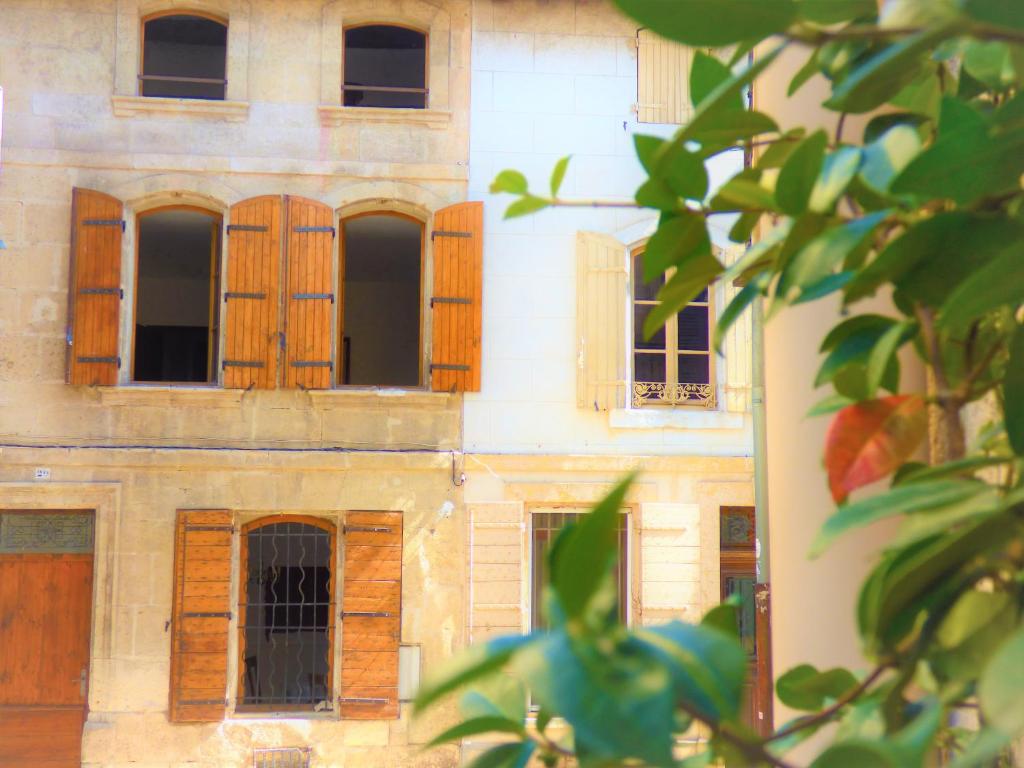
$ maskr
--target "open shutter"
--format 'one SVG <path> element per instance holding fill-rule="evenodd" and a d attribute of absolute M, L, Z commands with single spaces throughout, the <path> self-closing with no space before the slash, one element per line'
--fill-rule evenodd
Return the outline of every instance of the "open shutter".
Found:
<path fill-rule="evenodd" d="M 67 340 L 68 344 L 67 381 L 72 384 L 116 385 L 120 366 L 118 334 L 121 302 L 123 297 L 121 285 L 121 246 L 124 226 L 122 201 L 93 190 L 74 188 L 72 196 L 71 258 Z"/>
<path fill-rule="evenodd" d="M 479 202 L 466 202 L 436 211 L 431 236 L 433 247 L 434 290 L 431 298 L 432 320 L 432 339 L 431 384 L 434 391 L 459 392 L 480 391 L 482 316 L 482 252 L 483 204 Z"/>
<path fill-rule="evenodd" d="M 321 389 L 331 387 L 333 364 L 332 348 L 333 284 L 333 246 L 335 231 L 333 224 L 333 209 L 318 202 L 298 197 L 286 197 L 286 261 L 284 386 Z"/>
<path fill-rule="evenodd" d="M 629 304 L 627 255 L 624 245 L 609 235 L 581 231 L 577 236 L 577 401 L 579 407 L 598 411 L 626 407 L 627 367 L 626 309 Z"/>
<path fill-rule="evenodd" d="M 228 631 L 231 616 L 230 605 L 232 515 L 227 510 L 179 510 L 177 514 L 174 567 L 174 588 L 172 617 L 169 718 L 172 722 L 215 722 L 224 719 L 226 704 Z"/>
<path fill-rule="evenodd" d="M 226 307 L 225 334 L 225 349 L 222 362 L 225 387 L 246 389 L 250 387 L 267 389 L 276 387 L 279 340 L 279 276 L 281 256 L 281 223 L 282 205 L 280 196 L 263 196 L 246 200 L 231 207 L 228 229 L 228 258 L 226 288 L 224 295 Z"/>
<path fill-rule="evenodd" d="M 641 123 L 683 124 L 693 115 L 688 84 L 691 54 L 688 48 L 658 36 L 654 32 L 644 29 L 637 32 L 637 120 Z"/>
<path fill-rule="evenodd" d="M 733 324 L 725 336 L 722 349 L 726 371 L 725 392 L 726 411 L 743 413 L 751 409 L 752 363 L 752 311 L 748 309 Z M 735 245 L 724 249 L 713 247 L 714 254 L 725 266 L 731 266 L 746 253 L 746 245 Z M 722 285 L 723 301 L 716 315 L 730 303 L 742 288 L 735 284 Z M 713 321 L 717 322 L 717 317 L 712 317 Z"/>
<path fill-rule="evenodd" d="M 398 688 L 398 658 L 401 628 L 402 514 L 393 512 L 349 512 L 346 516 L 344 530 L 344 572 L 342 606 L 342 640 L 340 713 L 342 718 L 366 720 L 397 719 L 399 715 Z"/>

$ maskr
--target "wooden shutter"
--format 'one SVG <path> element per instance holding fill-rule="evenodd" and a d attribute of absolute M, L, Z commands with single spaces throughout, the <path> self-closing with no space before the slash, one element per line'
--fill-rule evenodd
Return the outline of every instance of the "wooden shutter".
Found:
<path fill-rule="evenodd" d="M 393 512 L 349 512 L 346 516 L 344 530 L 344 573 L 342 603 L 342 640 L 340 713 L 342 718 L 366 720 L 395 719 L 399 718 L 398 685 L 398 656 L 401 628 L 402 514 Z"/>
<path fill-rule="evenodd" d="M 300 197 L 286 197 L 285 359 L 283 376 L 285 388 L 323 389 L 331 386 L 333 365 L 332 324 L 334 299 L 333 288 L 333 246 L 335 234 L 332 209 L 327 205 Z"/>
<path fill-rule="evenodd" d="M 99 385 L 116 385 L 120 366 L 118 329 L 123 292 L 121 286 L 121 249 L 124 226 L 122 202 L 110 196 L 90 189 L 74 188 L 72 198 L 71 258 L 67 340 L 68 344 L 67 379 L 70 384 Z"/>
<path fill-rule="evenodd" d="M 660 37 L 647 29 L 637 32 L 637 120 L 642 123 L 682 124 L 689 120 L 692 113 L 689 85 L 691 55 L 689 48 Z"/>
<path fill-rule="evenodd" d="M 482 252 L 483 204 L 479 202 L 466 202 L 436 211 L 431 236 L 433 247 L 434 290 L 431 298 L 432 320 L 432 341 L 431 384 L 434 391 L 460 392 L 480 390 L 482 315 Z"/>
<path fill-rule="evenodd" d="M 626 407 L 628 340 L 626 336 L 626 308 L 630 304 L 627 255 L 624 245 L 610 235 L 581 231 L 577 236 L 577 400 L 579 407 L 598 411 Z"/>
<path fill-rule="evenodd" d="M 177 514 L 174 567 L 174 585 L 171 644 L 169 719 L 174 722 L 214 722 L 224 719 L 226 704 L 228 631 L 231 616 L 230 603 L 232 514 L 225 510 L 179 510 Z"/>
<path fill-rule="evenodd" d="M 264 196 L 245 200 L 231 207 L 228 229 L 228 258 L 226 288 L 224 298 L 226 305 L 224 367 L 224 387 L 272 389 L 276 386 L 279 342 L 279 276 L 281 257 L 281 223 L 282 205 L 280 196 Z"/>
<path fill-rule="evenodd" d="M 725 393 L 725 406 L 727 411 L 743 413 L 751 409 L 752 364 L 752 310 L 748 309 L 733 324 L 723 339 L 722 350 L 726 372 Z M 746 245 L 735 245 L 725 249 L 713 247 L 714 255 L 727 266 L 731 266 L 743 256 L 746 250 Z M 734 284 L 724 284 L 722 288 L 723 300 L 720 308 L 711 303 L 712 322 L 717 321 L 717 316 L 742 289 Z M 713 297 L 716 286 L 712 285 L 711 292 Z"/>

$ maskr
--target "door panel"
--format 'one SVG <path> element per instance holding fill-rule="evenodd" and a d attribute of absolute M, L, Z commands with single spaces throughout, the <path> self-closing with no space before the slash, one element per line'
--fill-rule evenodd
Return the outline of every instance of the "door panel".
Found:
<path fill-rule="evenodd" d="M 82 726 L 86 715 L 93 572 L 93 554 L 33 552 L 29 554 L 11 553 L 13 537 L 8 533 L 17 526 L 7 525 L 13 516 L 22 521 L 34 513 L 4 513 L 0 515 L 0 768 L 31 765 L 49 768 L 80 765 Z M 45 538 L 50 529 L 60 533 L 60 519 L 55 524 L 36 526 L 36 532 Z M 37 537 L 25 549 L 47 548 Z"/>

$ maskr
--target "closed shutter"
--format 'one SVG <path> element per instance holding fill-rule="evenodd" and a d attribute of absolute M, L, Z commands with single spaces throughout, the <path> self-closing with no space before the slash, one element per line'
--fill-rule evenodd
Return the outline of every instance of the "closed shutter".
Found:
<path fill-rule="evenodd" d="M 179 510 L 177 516 L 174 565 L 174 588 L 172 617 L 169 718 L 172 722 L 215 722 L 223 719 L 226 705 L 228 630 L 231 616 L 230 605 L 232 516 L 227 510 Z"/>
<path fill-rule="evenodd" d="M 688 83 L 691 65 L 691 51 L 684 46 L 660 37 L 647 29 L 637 32 L 637 87 L 638 91 L 637 118 L 640 123 L 682 124 L 688 121 L 692 114 L 692 110 Z"/>
<path fill-rule="evenodd" d="M 286 212 L 285 345 L 284 386 L 289 388 L 322 389 L 331 387 L 333 365 L 332 346 L 332 322 L 334 302 L 333 285 L 333 250 L 335 231 L 333 224 L 333 210 L 327 205 L 299 197 L 286 197 Z"/>
<path fill-rule="evenodd" d="M 431 298 L 432 320 L 432 339 L 431 384 L 434 391 L 459 392 L 480 391 L 481 369 L 482 302 L 482 253 L 483 203 L 467 202 L 442 209 L 435 214 L 431 236 L 433 247 L 434 290 Z"/>
<path fill-rule="evenodd" d="M 749 411 L 751 407 L 752 363 L 752 310 L 748 309 L 733 324 L 727 332 L 723 340 L 722 349 L 726 371 L 725 392 L 725 405 L 727 411 L 741 413 Z M 731 266 L 743 256 L 746 250 L 746 245 L 735 245 L 723 250 L 715 248 L 715 256 L 727 266 Z M 724 284 L 722 288 L 723 300 L 720 307 L 711 306 L 717 316 L 742 289 L 734 284 Z"/>
<path fill-rule="evenodd" d="M 626 406 L 627 366 L 626 309 L 629 303 L 627 254 L 624 245 L 609 235 L 581 231 L 577 236 L 577 395 L 578 407 L 602 411 Z"/>
<path fill-rule="evenodd" d="M 121 285 L 121 249 L 124 224 L 122 202 L 95 190 L 74 188 L 72 196 L 71 258 L 67 340 L 68 346 L 67 379 L 69 383 L 83 385 L 116 385 L 120 366 L 118 334 L 121 302 L 123 297 Z"/>
<path fill-rule="evenodd" d="M 344 564 L 342 606 L 342 640 L 340 714 L 343 719 L 375 720 L 399 718 L 398 685 L 398 657 L 401 628 L 402 514 L 393 512 L 349 512 L 346 516 L 344 530 Z"/>
<path fill-rule="evenodd" d="M 272 389 L 276 386 L 279 339 L 279 276 L 281 256 L 281 198 L 277 196 L 263 196 L 242 201 L 231 208 L 228 230 L 228 258 L 226 288 L 223 299 L 226 303 L 224 369 L 224 387 Z"/>

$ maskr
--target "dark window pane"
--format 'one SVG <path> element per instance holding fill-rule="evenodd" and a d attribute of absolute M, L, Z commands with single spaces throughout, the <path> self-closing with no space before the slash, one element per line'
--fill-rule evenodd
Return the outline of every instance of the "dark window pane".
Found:
<path fill-rule="evenodd" d="M 695 302 L 706 303 L 708 302 L 708 290 L 706 287 L 694 300 Z"/>
<path fill-rule="evenodd" d="M 214 20 L 195 16 L 173 15 L 155 18 L 145 23 L 141 92 L 143 96 L 224 100 L 225 93 L 227 26 Z M 192 82 L 191 79 L 212 80 L 217 82 Z"/>
<path fill-rule="evenodd" d="M 649 341 L 644 339 L 644 323 L 647 317 L 654 308 L 652 305 L 634 305 L 634 348 L 638 350 L 665 350 L 665 330 L 662 326 Z"/>
<path fill-rule="evenodd" d="M 710 383 L 709 367 L 709 356 L 705 355 L 679 355 L 678 370 L 679 383 L 684 384 L 706 384 Z"/>
<path fill-rule="evenodd" d="M 741 644 L 750 656 L 756 657 L 756 640 L 755 627 L 756 617 L 754 595 L 754 579 L 750 577 L 726 576 L 724 580 L 724 592 L 726 597 L 736 594 L 740 595 L 741 605 L 738 617 L 738 626 Z"/>
<path fill-rule="evenodd" d="M 666 360 L 664 354 L 644 353 L 634 353 L 634 381 L 661 383 L 666 382 Z"/>
<path fill-rule="evenodd" d="M 644 282 L 641 256 L 634 261 L 633 282 L 634 298 L 638 300 L 652 300 L 656 299 L 658 292 L 665 282 L 665 277 L 663 273 L 657 276 L 649 282 Z"/>
<path fill-rule="evenodd" d="M 424 89 L 426 82 L 426 37 L 423 33 L 401 27 L 381 25 L 368 25 L 345 30 L 344 67 L 345 79 L 344 106 L 399 108 L 426 108 L 426 96 L 424 92 L 372 90 L 376 88 L 397 89 Z"/>
<path fill-rule="evenodd" d="M 701 306 L 688 306 L 677 315 L 678 339 L 678 348 L 682 350 L 705 351 L 709 350 L 708 308 Z"/>

